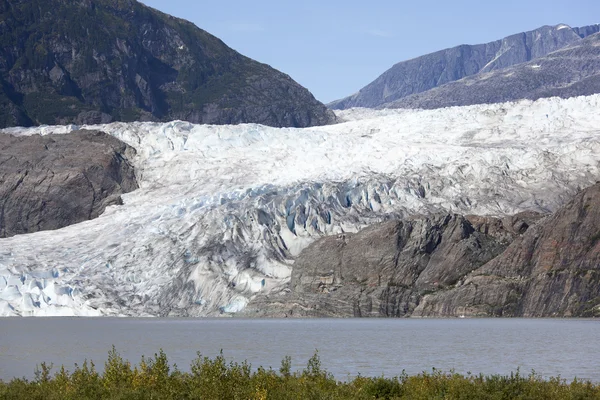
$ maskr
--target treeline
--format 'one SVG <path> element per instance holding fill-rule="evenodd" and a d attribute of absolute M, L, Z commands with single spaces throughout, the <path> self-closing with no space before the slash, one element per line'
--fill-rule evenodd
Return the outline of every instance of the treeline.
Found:
<path fill-rule="evenodd" d="M 278 370 L 259 368 L 255 370 L 247 363 L 227 362 L 222 354 L 212 359 L 200 355 L 191 363 L 190 372 L 183 372 L 169 363 L 166 354 L 161 351 L 152 358 L 142 358 L 138 365 L 134 365 L 123 359 L 114 347 L 109 353 L 102 373 L 98 372 L 93 363 L 85 362 L 71 373 L 63 367 L 53 374 L 50 367 L 42 362 L 33 380 L 14 379 L 9 382 L 0 382 L 0 399 L 78 399 L 274 399 L 288 400 L 293 399 L 472 399 L 600 399 L 600 385 L 585 381 L 574 380 L 570 383 L 559 378 L 543 379 L 533 372 L 526 376 L 518 372 L 505 376 L 464 375 L 437 371 L 411 376 L 405 374 L 392 378 L 360 376 L 348 381 L 337 381 L 332 375 L 322 368 L 318 353 L 311 357 L 305 369 L 298 372 L 291 372 L 291 359 L 286 357 Z"/>

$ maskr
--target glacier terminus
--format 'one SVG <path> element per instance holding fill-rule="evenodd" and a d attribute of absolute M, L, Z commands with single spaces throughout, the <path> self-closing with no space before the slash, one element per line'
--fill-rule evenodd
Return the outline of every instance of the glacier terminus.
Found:
<path fill-rule="evenodd" d="M 528 210 L 546 213 L 556 210 L 577 191 L 596 182 L 600 169 L 600 95 L 566 99 L 550 98 L 541 100 L 427 110 L 385 110 L 351 109 L 337 112 L 339 124 L 306 128 L 275 128 L 254 124 L 228 125 L 199 125 L 178 121 L 163 123 L 138 122 L 85 126 L 70 125 L 4 129 L 1 134 L 39 135 L 67 133 L 79 129 L 99 129 L 119 139 L 137 150 L 132 161 L 140 188 L 122 196 L 124 205 L 109 207 L 100 217 L 53 231 L 46 231 L 0 239 L 0 316 L 108 315 L 125 316 L 204 316 L 231 315 L 243 310 L 254 298 L 285 290 L 297 255 L 311 243 L 323 236 L 357 231 L 369 225 L 389 219 L 442 212 L 502 216 Z"/>

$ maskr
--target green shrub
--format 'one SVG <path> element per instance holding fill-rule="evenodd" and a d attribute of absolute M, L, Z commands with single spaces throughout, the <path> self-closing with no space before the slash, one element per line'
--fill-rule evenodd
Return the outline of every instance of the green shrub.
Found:
<path fill-rule="evenodd" d="M 400 376 L 391 378 L 379 377 L 358 377 L 339 382 L 323 368 L 317 351 L 309 360 L 305 369 L 296 373 L 291 370 L 291 357 L 285 357 L 278 372 L 260 367 L 254 371 L 248 363 L 227 362 L 222 352 L 214 358 L 198 356 L 191 364 L 189 372 L 182 372 L 169 362 L 165 353 L 161 350 L 151 358 L 142 357 L 140 363 L 133 366 L 121 357 L 114 346 L 110 351 L 102 373 L 97 372 L 94 363 L 85 361 L 71 373 L 64 366 L 52 375 L 52 365 L 42 364 L 37 368 L 34 380 L 14 379 L 9 382 L 0 382 L 0 399 L 217 399 L 267 399 L 282 400 L 305 399 L 448 399 L 472 400 L 487 399 L 493 400 L 524 399 L 600 399 L 600 385 L 576 379 L 569 383 L 559 377 L 546 380 L 532 372 L 528 376 L 521 375 L 519 370 L 507 376 L 462 375 L 453 372 L 447 373 L 437 370 L 409 376 L 403 372 Z"/>

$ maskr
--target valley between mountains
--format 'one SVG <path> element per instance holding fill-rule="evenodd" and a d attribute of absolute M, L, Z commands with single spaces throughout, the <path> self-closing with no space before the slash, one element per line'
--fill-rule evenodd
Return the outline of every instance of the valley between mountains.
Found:
<path fill-rule="evenodd" d="M 121 196 L 96 218 L 54 230 L 41 230 L 0 239 L 0 315 L 248 316 L 590 316 L 598 314 L 598 185 L 600 153 L 600 95 L 563 99 L 556 98 L 430 110 L 379 110 L 357 109 L 337 112 L 338 124 L 305 128 L 275 128 L 253 124 L 229 125 L 197 125 L 187 122 L 146 122 L 6 128 L 1 132 L 17 138 L 54 141 L 67 133 L 89 141 L 90 131 L 102 132 L 125 143 L 107 150 L 108 160 L 115 158 L 134 169 L 135 183 L 120 179 L 90 181 L 96 198 Z M 30 203 L 31 216 L 42 215 L 38 203 Z M 70 176 L 90 173 L 69 165 Z M 4 159 L 9 159 L 10 146 L 2 149 Z M 35 163 L 18 169 L 36 170 Z"/>
<path fill-rule="evenodd" d="M 600 314 L 600 186 L 600 26 L 547 25 L 487 43 L 456 46 L 397 63 L 355 94 L 326 105 L 286 74 L 243 55 L 192 23 L 164 13 L 135 0 L 0 0 L 0 316 L 164 316 L 327 317 L 596 316 Z"/>

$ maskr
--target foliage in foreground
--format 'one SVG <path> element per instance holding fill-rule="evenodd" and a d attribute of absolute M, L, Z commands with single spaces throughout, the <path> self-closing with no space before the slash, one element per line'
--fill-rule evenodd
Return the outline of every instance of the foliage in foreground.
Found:
<path fill-rule="evenodd" d="M 359 377 L 347 382 L 336 381 L 331 374 L 323 370 L 317 353 L 309 360 L 306 368 L 302 372 L 291 373 L 291 358 L 285 357 L 279 371 L 261 368 L 254 371 L 248 363 L 227 363 L 222 354 L 213 359 L 199 355 L 192 363 L 189 372 L 182 372 L 169 364 L 167 357 L 162 350 L 152 358 L 142 358 L 139 364 L 134 366 L 122 358 L 113 347 L 108 356 L 103 373 L 97 373 L 93 363 L 85 362 L 71 373 L 63 368 L 51 375 L 50 367 L 43 363 L 38 369 L 34 380 L 14 379 L 7 383 L 0 381 L 0 399 L 230 399 L 449 399 L 600 399 L 600 385 L 575 380 L 569 383 L 559 378 L 545 380 L 533 373 L 525 377 L 518 372 L 507 376 L 479 376 L 445 373 L 435 370 L 431 373 L 425 372 L 415 376 L 402 375 L 394 378 L 375 378 Z"/>

